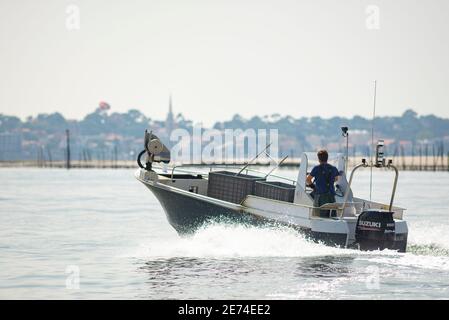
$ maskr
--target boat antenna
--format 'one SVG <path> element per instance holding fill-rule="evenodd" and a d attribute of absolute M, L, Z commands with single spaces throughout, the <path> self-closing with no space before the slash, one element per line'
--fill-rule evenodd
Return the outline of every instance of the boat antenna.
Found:
<path fill-rule="evenodd" d="M 372 183 L 373 163 L 373 155 L 375 146 L 374 145 L 374 124 L 376 112 L 376 104 L 377 84 L 377 80 L 375 80 L 374 83 L 374 90 L 373 109 L 372 123 L 371 134 L 371 141 L 372 147 L 371 145 L 370 160 L 370 201 L 372 201 Z"/>
<path fill-rule="evenodd" d="M 348 130 L 350 129 L 346 126 L 347 127 L 341 127 L 342 132 L 342 136 L 346 139 L 346 153 L 345 157 L 346 157 L 345 162 L 345 166 L 344 171 L 346 176 L 347 172 L 347 171 L 349 159 L 349 140 L 349 135 Z"/>

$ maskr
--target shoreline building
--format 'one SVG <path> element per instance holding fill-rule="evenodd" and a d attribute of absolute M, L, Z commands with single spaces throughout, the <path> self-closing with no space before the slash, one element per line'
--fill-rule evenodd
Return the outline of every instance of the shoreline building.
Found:
<path fill-rule="evenodd" d="M 10 133 L 0 133 L 0 161 L 13 161 L 22 160 L 22 138 L 20 134 Z"/>

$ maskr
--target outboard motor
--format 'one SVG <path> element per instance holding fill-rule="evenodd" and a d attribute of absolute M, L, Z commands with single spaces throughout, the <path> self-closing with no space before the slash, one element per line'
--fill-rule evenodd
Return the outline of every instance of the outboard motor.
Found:
<path fill-rule="evenodd" d="M 381 250 L 390 248 L 394 248 L 395 242 L 395 223 L 393 217 L 393 212 L 382 210 L 366 210 L 361 213 L 358 218 L 355 235 L 356 241 L 359 245 L 361 250 Z"/>

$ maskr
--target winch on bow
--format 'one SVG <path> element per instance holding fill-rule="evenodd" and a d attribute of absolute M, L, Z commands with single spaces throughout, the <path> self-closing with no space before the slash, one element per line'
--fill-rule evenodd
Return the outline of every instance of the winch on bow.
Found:
<path fill-rule="evenodd" d="M 170 163 L 170 152 L 168 148 L 163 144 L 159 138 L 150 131 L 145 130 L 144 143 L 145 149 L 140 152 L 137 158 L 137 162 L 140 168 L 150 171 L 152 170 L 152 163 L 157 162 Z M 141 159 L 144 154 L 146 155 L 145 165 L 143 165 Z"/>

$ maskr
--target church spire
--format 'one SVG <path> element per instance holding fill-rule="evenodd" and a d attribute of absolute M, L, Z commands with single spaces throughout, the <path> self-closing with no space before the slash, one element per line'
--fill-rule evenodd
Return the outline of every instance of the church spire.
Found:
<path fill-rule="evenodd" d="M 169 99 L 169 108 L 165 124 L 166 129 L 168 134 L 172 133 L 171 132 L 174 128 L 174 124 L 175 124 L 173 112 L 172 99 L 172 95 L 170 92 Z"/>
<path fill-rule="evenodd" d="M 172 95 L 170 92 L 169 97 L 169 112 L 168 114 L 173 116 L 172 103 Z"/>

